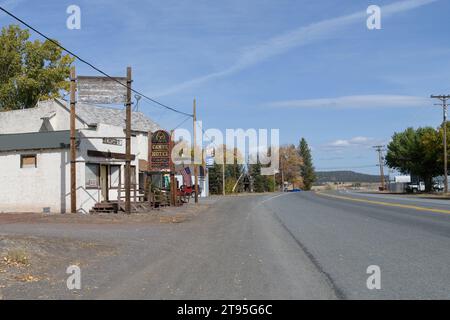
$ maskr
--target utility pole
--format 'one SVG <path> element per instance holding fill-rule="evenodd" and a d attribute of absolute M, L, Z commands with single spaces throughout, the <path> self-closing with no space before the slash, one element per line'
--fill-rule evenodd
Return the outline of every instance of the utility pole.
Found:
<path fill-rule="evenodd" d="M 226 146 L 224 143 L 223 148 L 223 163 L 222 178 L 223 182 L 222 180 L 223 196 L 227 195 L 226 194 L 225 185 L 226 185 L 225 180 L 225 176 L 226 158 Z"/>
<path fill-rule="evenodd" d="M 194 144 L 193 142 L 194 150 L 194 156 L 193 154 L 194 162 L 194 178 L 195 202 L 197 205 L 198 201 L 198 194 L 199 190 L 198 185 L 198 168 L 196 156 L 196 151 L 197 153 L 196 146 L 197 148 L 196 139 L 196 101 L 194 98 L 193 105 L 193 136 Z"/>
<path fill-rule="evenodd" d="M 76 184 L 76 112 L 75 108 L 76 104 L 76 74 L 75 67 L 72 67 L 70 73 L 70 160 L 71 158 L 70 166 L 70 170 L 71 174 L 70 178 L 71 188 L 71 213 L 77 213 Z"/>
<path fill-rule="evenodd" d="M 447 114 L 448 106 L 447 102 L 450 98 L 450 95 L 432 95 L 431 98 L 441 100 L 441 104 L 436 104 L 443 107 L 443 132 L 444 138 L 443 136 L 444 144 L 444 191 L 447 195 L 448 191 L 448 161 L 447 140 Z"/>
<path fill-rule="evenodd" d="M 274 191 L 275 193 L 277 188 L 276 187 L 276 173 L 277 173 L 275 169 L 274 170 L 273 176 L 274 186 Z"/>
<path fill-rule="evenodd" d="M 177 189 L 175 175 L 175 165 L 172 158 L 172 153 L 174 146 L 174 130 L 171 130 L 170 135 L 169 152 L 170 156 L 169 160 L 170 174 L 170 200 L 171 206 L 177 206 L 177 197 L 176 192 L 177 194 Z"/>
<path fill-rule="evenodd" d="M 132 76 L 132 72 L 131 67 L 127 67 L 127 86 L 126 109 L 126 155 L 125 178 L 125 214 L 131 214 L 131 118 L 132 114 L 131 109 L 131 94 Z"/>
<path fill-rule="evenodd" d="M 148 143 L 147 162 L 147 169 L 145 183 L 145 188 L 147 196 L 147 201 L 148 199 L 149 204 L 151 204 L 151 188 L 152 184 L 151 179 L 151 170 L 152 166 L 151 164 L 152 156 L 151 158 L 152 148 L 152 133 L 150 130 L 148 133 Z"/>
<path fill-rule="evenodd" d="M 380 177 L 381 181 L 381 189 L 379 190 L 384 191 L 385 189 L 385 180 L 384 171 L 383 156 L 382 154 L 384 146 L 378 145 L 380 146 L 374 146 L 373 148 L 378 152 L 379 156 Z"/>

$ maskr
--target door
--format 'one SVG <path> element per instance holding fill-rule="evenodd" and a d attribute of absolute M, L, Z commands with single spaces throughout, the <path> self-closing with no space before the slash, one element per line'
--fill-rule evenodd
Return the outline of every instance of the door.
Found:
<path fill-rule="evenodd" d="M 109 199 L 108 180 L 108 166 L 106 165 L 101 165 L 100 168 L 100 179 L 101 197 L 101 201 L 108 201 Z"/>

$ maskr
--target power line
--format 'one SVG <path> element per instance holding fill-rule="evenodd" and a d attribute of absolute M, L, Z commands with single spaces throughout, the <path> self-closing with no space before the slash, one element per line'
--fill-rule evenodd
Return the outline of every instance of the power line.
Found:
<path fill-rule="evenodd" d="M 41 32 L 13 14 L 0 6 L 0 10 L 2 11 L 14 19 L 21 23 L 41 36 L 52 43 L 71 55 L 80 61 L 111 80 L 118 83 L 126 88 L 128 88 L 128 86 L 124 84 L 117 79 L 113 77 L 79 56 L 70 50 L 64 47 L 60 44 L 54 40 L 50 38 Z M 129 89 L 133 92 L 154 103 L 174 112 L 188 116 L 193 117 L 193 115 L 178 110 L 172 107 L 166 105 L 156 100 L 151 98 L 144 94 L 130 87 Z"/>
<path fill-rule="evenodd" d="M 192 117 L 191 116 L 187 116 L 186 118 L 185 116 L 185 119 L 175 127 L 171 130 L 175 130 L 177 129 L 181 126 L 188 120 Z"/>

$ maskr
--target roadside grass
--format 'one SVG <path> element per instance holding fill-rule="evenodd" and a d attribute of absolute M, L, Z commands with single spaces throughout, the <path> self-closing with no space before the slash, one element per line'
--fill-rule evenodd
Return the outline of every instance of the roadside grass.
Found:
<path fill-rule="evenodd" d="M 6 255 L 3 258 L 4 263 L 9 266 L 21 267 L 25 267 L 30 266 L 30 261 L 29 256 L 26 250 L 20 248 L 16 248 L 8 251 Z"/>

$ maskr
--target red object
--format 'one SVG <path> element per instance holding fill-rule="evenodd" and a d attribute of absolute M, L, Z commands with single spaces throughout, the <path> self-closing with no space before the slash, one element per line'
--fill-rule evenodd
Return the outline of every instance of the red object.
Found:
<path fill-rule="evenodd" d="M 185 167 L 181 172 L 183 179 L 183 184 L 188 187 L 191 187 L 192 185 L 192 175 L 189 167 Z"/>

